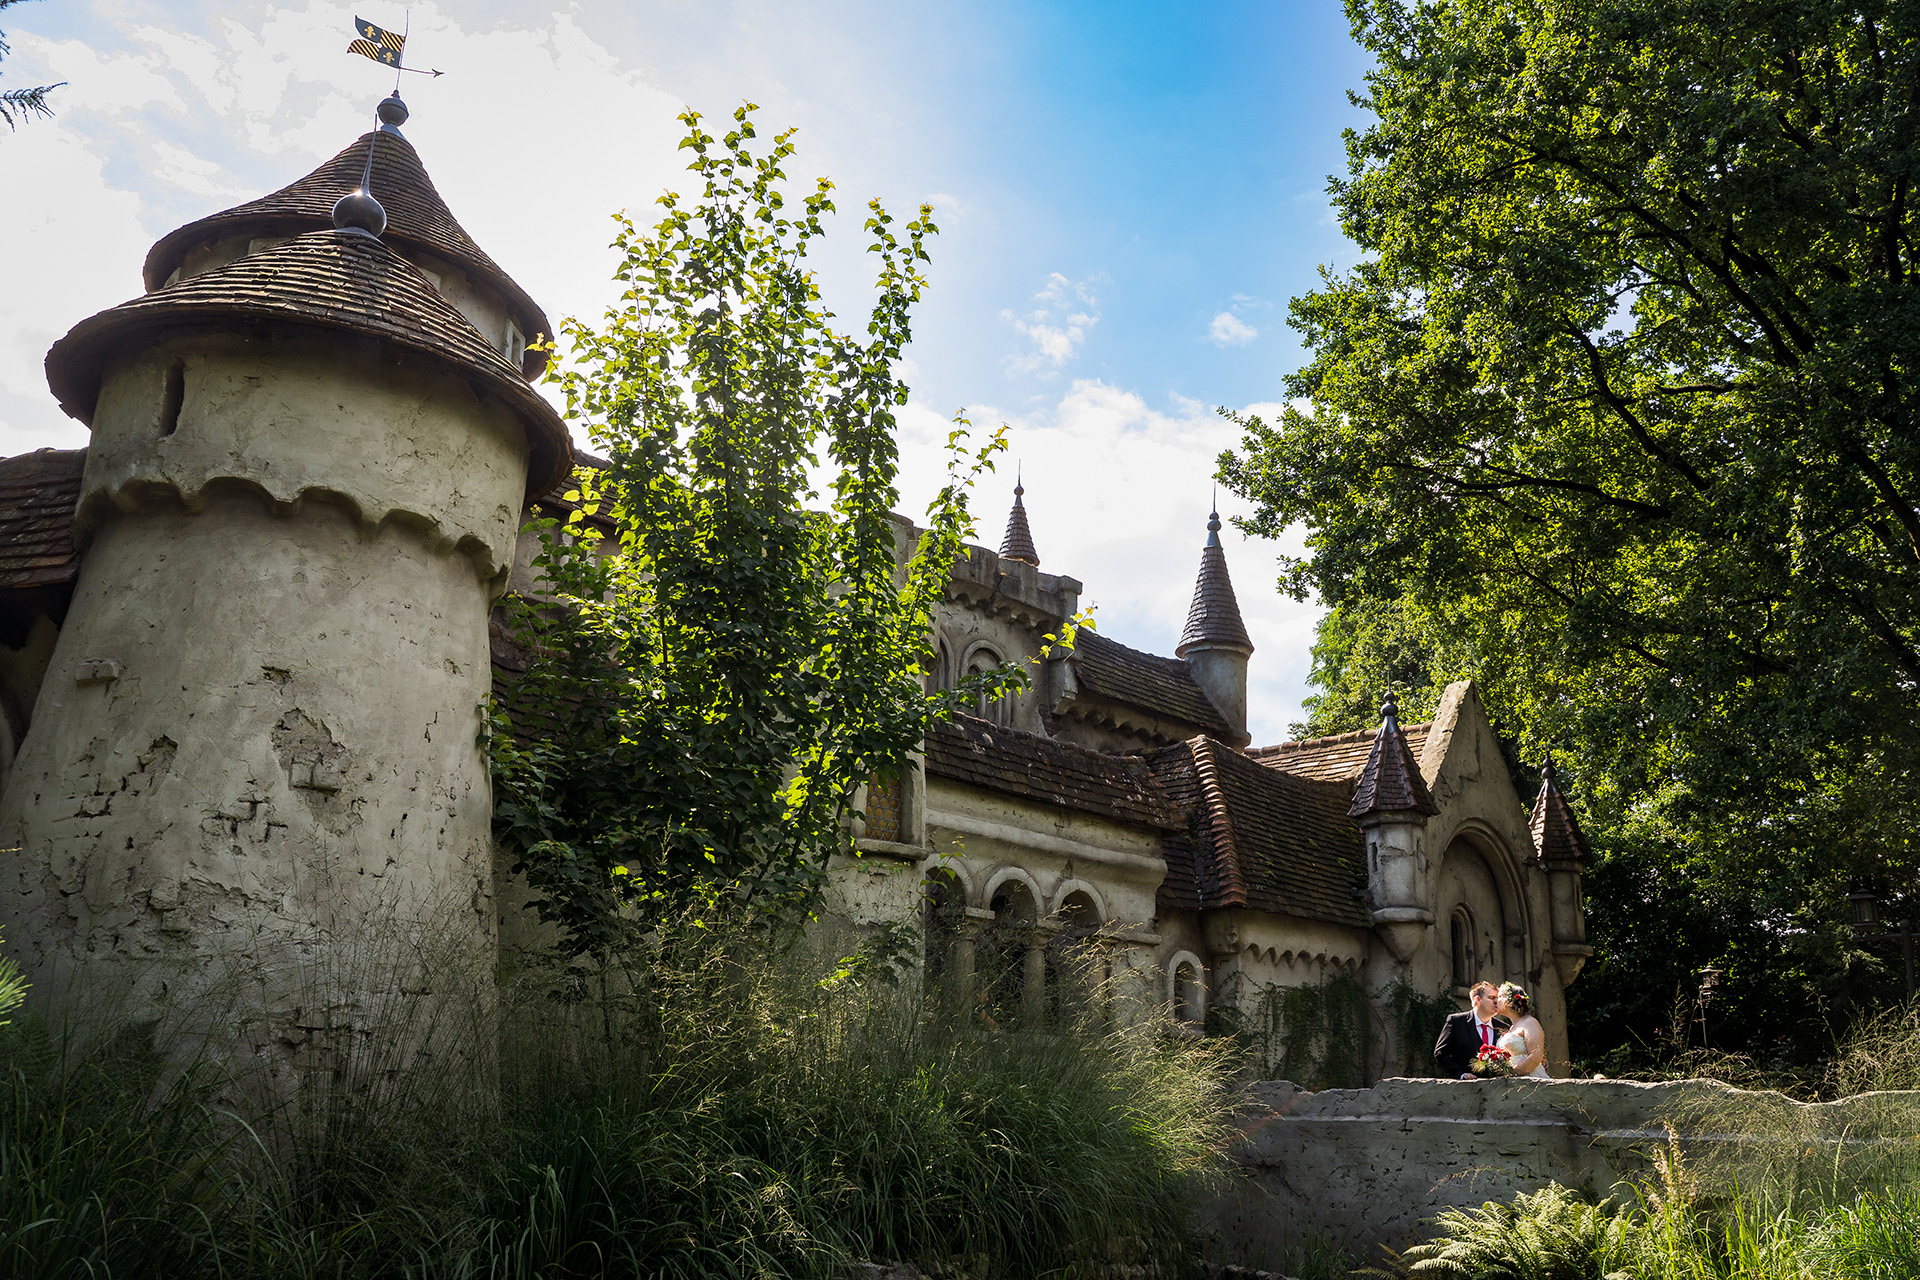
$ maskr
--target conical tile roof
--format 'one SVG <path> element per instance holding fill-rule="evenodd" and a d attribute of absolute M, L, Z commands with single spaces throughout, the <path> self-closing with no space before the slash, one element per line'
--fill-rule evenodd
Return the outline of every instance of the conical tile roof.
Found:
<path fill-rule="evenodd" d="M 1222 523 L 1216 510 L 1210 517 L 1206 542 L 1187 621 L 1175 654 L 1184 658 L 1189 648 L 1202 647 L 1239 649 L 1250 656 L 1254 648 L 1242 620 L 1218 535 Z"/>
<path fill-rule="evenodd" d="M 1358 818 L 1374 813 L 1410 811 L 1428 815 L 1437 814 L 1439 810 L 1427 787 L 1404 734 L 1397 722 L 1397 700 L 1389 691 L 1381 707 L 1382 723 L 1367 761 L 1355 785 L 1348 816 Z"/>
<path fill-rule="evenodd" d="M 1032 539 L 1023 502 L 1024 488 L 1022 483 L 1016 483 L 1014 503 L 1009 515 L 999 554 L 1002 559 L 1018 561 L 1038 568 L 1040 560 Z"/>
<path fill-rule="evenodd" d="M 1542 786 L 1529 820 L 1536 860 L 1543 865 L 1584 864 L 1591 861 L 1592 855 L 1586 840 L 1557 785 L 1555 768 L 1550 754 L 1542 765 Z"/>
<path fill-rule="evenodd" d="M 264 323 L 294 323 L 377 338 L 441 361 L 499 397 L 515 411 L 527 433 L 529 448 L 528 498 L 539 496 L 569 476 L 572 465 L 570 439 L 557 413 L 525 379 L 413 265 L 375 237 L 364 232 L 329 230 L 301 235 L 85 319 L 52 346 L 45 360 L 49 384 L 67 414 L 90 423 L 104 366 L 114 351 L 144 331 L 202 325 L 232 328 Z"/>
<path fill-rule="evenodd" d="M 371 191 L 387 212 L 386 240 L 426 250 L 463 267 L 500 294 L 528 340 L 553 333 L 544 311 L 465 232 L 440 196 L 413 146 L 394 129 L 380 129 L 365 135 L 308 175 L 273 193 L 182 226 L 162 237 L 150 250 L 142 273 L 148 290 L 160 289 L 197 244 L 250 230 L 260 234 L 295 234 L 331 228 L 334 202 L 359 185 L 372 147 Z M 531 379 L 544 370 L 547 354 L 529 349 L 523 374 Z"/>

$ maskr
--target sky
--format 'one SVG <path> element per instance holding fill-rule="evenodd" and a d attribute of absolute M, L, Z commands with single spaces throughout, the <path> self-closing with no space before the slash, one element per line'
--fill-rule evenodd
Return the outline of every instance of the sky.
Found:
<path fill-rule="evenodd" d="M 355 16 L 408 34 L 407 62 L 446 75 L 402 77 L 412 117 L 404 129 L 461 225 L 554 317 L 596 318 L 613 299 L 612 215 L 620 209 L 649 224 L 662 191 L 691 191 L 677 115 L 691 107 L 716 124 L 746 100 L 758 104 L 761 136 L 796 127 L 795 191 L 831 176 L 841 212 L 817 262 L 829 304 L 851 325 L 872 296 L 860 218 L 869 197 L 906 216 L 927 202 L 940 228 L 903 373 L 913 392 L 901 426 L 903 510 L 918 515 L 939 483 L 949 418 L 962 411 L 983 431 L 1007 424 L 1011 450 L 975 496 L 979 542 L 997 548 L 1018 464 L 1042 569 L 1080 579 L 1100 631 L 1137 648 L 1172 653 L 1191 598 L 1218 456 L 1240 433 L 1217 409 L 1274 414 L 1304 353 L 1285 322 L 1288 301 L 1357 259 L 1328 208 L 1327 180 L 1346 168 L 1342 130 L 1367 124 L 1348 98 L 1367 70 L 1337 0 L 1222 0 L 1209 4 L 984 0 L 963 4 L 722 0 L 586 0 L 550 9 L 486 0 L 406 8 L 392 0 L 279 4 L 37 0 L 0 13 L 11 52 L 0 66 L 0 88 L 64 81 L 51 100 L 58 113 L 0 137 L 0 451 L 84 445 L 86 428 L 62 415 L 43 380 L 45 349 L 80 319 L 138 294 L 146 249 L 173 227 L 287 185 L 364 133 L 394 74 L 346 51 Z M 1279 594 L 1275 558 L 1300 544 L 1247 538 L 1231 526 L 1221 535 L 1255 652 L 1249 670 L 1250 729 L 1257 744 L 1283 740 L 1300 715 L 1318 606 Z M 1249 508 L 1222 492 L 1223 517 Z"/>

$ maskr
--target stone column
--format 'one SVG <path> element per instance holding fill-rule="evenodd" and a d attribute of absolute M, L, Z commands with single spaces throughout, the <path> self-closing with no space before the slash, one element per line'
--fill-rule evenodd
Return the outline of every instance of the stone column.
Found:
<path fill-rule="evenodd" d="M 1045 927 L 1036 927 L 1030 936 L 1022 958 L 1022 1021 L 1027 1028 L 1036 1029 L 1045 1025 L 1047 1005 L 1046 974 L 1046 948 L 1052 937 L 1053 929 Z"/>

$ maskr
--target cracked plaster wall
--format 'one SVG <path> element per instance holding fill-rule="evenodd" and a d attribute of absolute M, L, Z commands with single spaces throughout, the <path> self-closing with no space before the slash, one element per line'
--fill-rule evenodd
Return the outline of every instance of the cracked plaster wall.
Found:
<path fill-rule="evenodd" d="M 231 996 L 259 1006 L 252 1041 L 294 1046 L 331 1026 L 360 1025 L 385 994 L 421 991 L 425 963 L 490 972 L 495 935 L 490 790 L 479 738 L 479 708 L 491 685 L 486 612 L 510 562 L 525 470 L 519 428 L 452 378 L 381 362 L 349 364 L 309 333 L 280 363 L 265 344 L 216 336 L 125 362 L 103 390 L 86 480 L 91 534 L 70 609 L 0 809 L 0 923 L 46 1011 L 87 1020 L 174 1019 L 177 1026 L 212 1025 L 211 1005 Z M 152 403 L 162 357 L 187 360 L 186 400 L 173 434 L 157 432 Z"/>

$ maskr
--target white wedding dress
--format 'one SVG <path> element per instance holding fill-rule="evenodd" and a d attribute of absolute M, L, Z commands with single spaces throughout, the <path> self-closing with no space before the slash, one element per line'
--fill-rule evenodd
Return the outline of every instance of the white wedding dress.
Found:
<path fill-rule="evenodd" d="M 1524 1033 L 1518 1030 L 1511 1030 L 1500 1037 L 1496 1043 L 1499 1047 L 1508 1051 L 1516 1062 L 1528 1056 L 1531 1050 Z M 1550 1078 L 1543 1059 L 1534 1069 L 1519 1078 Z"/>

